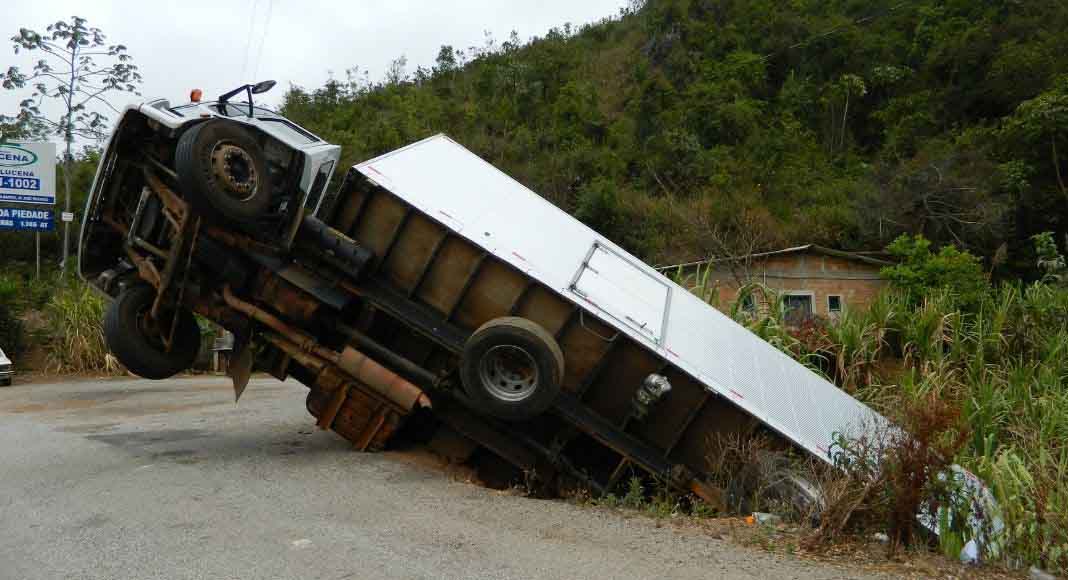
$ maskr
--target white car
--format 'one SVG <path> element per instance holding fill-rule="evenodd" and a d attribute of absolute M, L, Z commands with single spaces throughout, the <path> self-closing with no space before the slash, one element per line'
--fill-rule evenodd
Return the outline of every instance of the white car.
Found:
<path fill-rule="evenodd" d="M 14 373 L 12 361 L 6 356 L 2 349 L 0 349 L 0 386 L 10 386 L 13 379 Z"/>

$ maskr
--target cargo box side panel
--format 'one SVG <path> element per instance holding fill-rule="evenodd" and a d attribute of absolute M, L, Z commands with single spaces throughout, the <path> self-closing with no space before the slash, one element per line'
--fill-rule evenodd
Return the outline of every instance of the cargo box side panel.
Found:
<path fill-rule="evenodd" d="M 697 361 L 692 366 L 706 384 L 722 385 L 721 395 L 769 426 L 822 458 L 827 458 L 835 432 L 851 437 L 878 426 L 886 420 L 849 395 L 691 294 L 678 294 L 671 315 L 689 319 L 691 324 L 670 324 L 666 341 L 670 348 L 682 361 Z"/>

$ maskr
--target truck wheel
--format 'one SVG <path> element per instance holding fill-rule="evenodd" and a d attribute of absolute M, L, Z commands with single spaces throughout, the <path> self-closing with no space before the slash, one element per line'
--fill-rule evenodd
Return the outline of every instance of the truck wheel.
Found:
<path fill-rule="evenodd" d="M 258 143 L 244 128 L 233 122 L 214 120 L 198 124 L 184 133 L 179 140 L 175 156 L 175 163 L 181 188 L 195 207 L 209 214 L 217 214 L 243 224 L 254 221 L 268 211 L 272 195 L 264 154 Z"/>
<path fill-rule="evenodd" d="M 540 414 L 549 408 L 559 393 L 564 373 L 564 359 L 562 351 L 553 336 L 539 325 L 527 319 L 516 317 L 501 317 L 488 322 L 475 331 L 466 342 L 461 361 L 461 377 L 465 392 L 482 412 L 502 419 L 515 421 L 528 419 Z"/>
<path fill-rule="evenodd" d="M 158 380 L 170 377 L 192 366 L 200 348 L 200 331 L 193 314 L 183 309 L 175 314 L 178 318 L 170 351 L 164 347 L 163 332 L 169 332 L 169 324 L 164 323 L 163 328 L 148 316 L 155 297 L 155 291 L 151 286 L 137 285 L 126 290 L 110 305 L 105 315 L 103 329 L 106 343 L 110 350 L 128 370 L 144 378 Z M 171 314 L 165 313 L 160 317 L 169 323 Z"/>

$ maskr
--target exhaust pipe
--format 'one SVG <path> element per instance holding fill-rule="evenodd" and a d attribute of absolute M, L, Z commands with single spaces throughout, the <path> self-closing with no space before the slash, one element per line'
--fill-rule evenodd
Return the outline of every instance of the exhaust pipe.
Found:
<path fill-rule="evenodd" d="M 266 311 L 233 295 L 230 286 L 225 286 L 223 292 L 223 299 L 231 308 L 245 314 L 278 332 L 287 339 L 272 342 L 298 360 L 311 354 L 322 360 L 335 365 L 356 380 L 364 384 L 404 409 L 410 411 L 417 406 L 427 408 L 432 406 L 430 399 L 421 389 L 394 372 L 351 347 L 347 347 L 340 353 L 333 351 L 322 346 L 311 337 L 292 327 Z"/>
<path fill-rule="evenodd" d="M 340 231 L 332 228 L 318 218 L 311 216 L 305 216 L 297 233 L 298 242 L 302 242 L 333 265 L 355 279 L 374 258 L 374 253 L 363 247 Z"/>
<path fill-rule="evenodd" d="M 416 386 L 362 353 L 350 347 L 346 347 L 337 357 L 336 362 L 337 366 L 350 375 L 387 397 L 407 410 L 417 407 L 430 408 L 431 402 L 424 392 Z"/>

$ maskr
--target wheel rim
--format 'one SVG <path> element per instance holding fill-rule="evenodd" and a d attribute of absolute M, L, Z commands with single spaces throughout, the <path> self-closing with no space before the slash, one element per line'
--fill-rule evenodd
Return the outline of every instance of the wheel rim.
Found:
<path fill-rule="evenodd" d="M 242 148 L 229 142 L 218 142 L 212 150 L 211 157 L 212 174 L 224 193 L 235 200 L 245 202 L 256 195 L 258 176 L 254 162 L 250 154 Z"/>
<path fill-rule="evenodd" d="M 534 357 L 523 348 L 512 345 L 499 345 L 491 348 L 482 356 L 479 366 L 480 379 L 485 390 L 497 399 L 510 402 L 521 401 L 531 396 L 537 390 L 539 374 Z"/>

